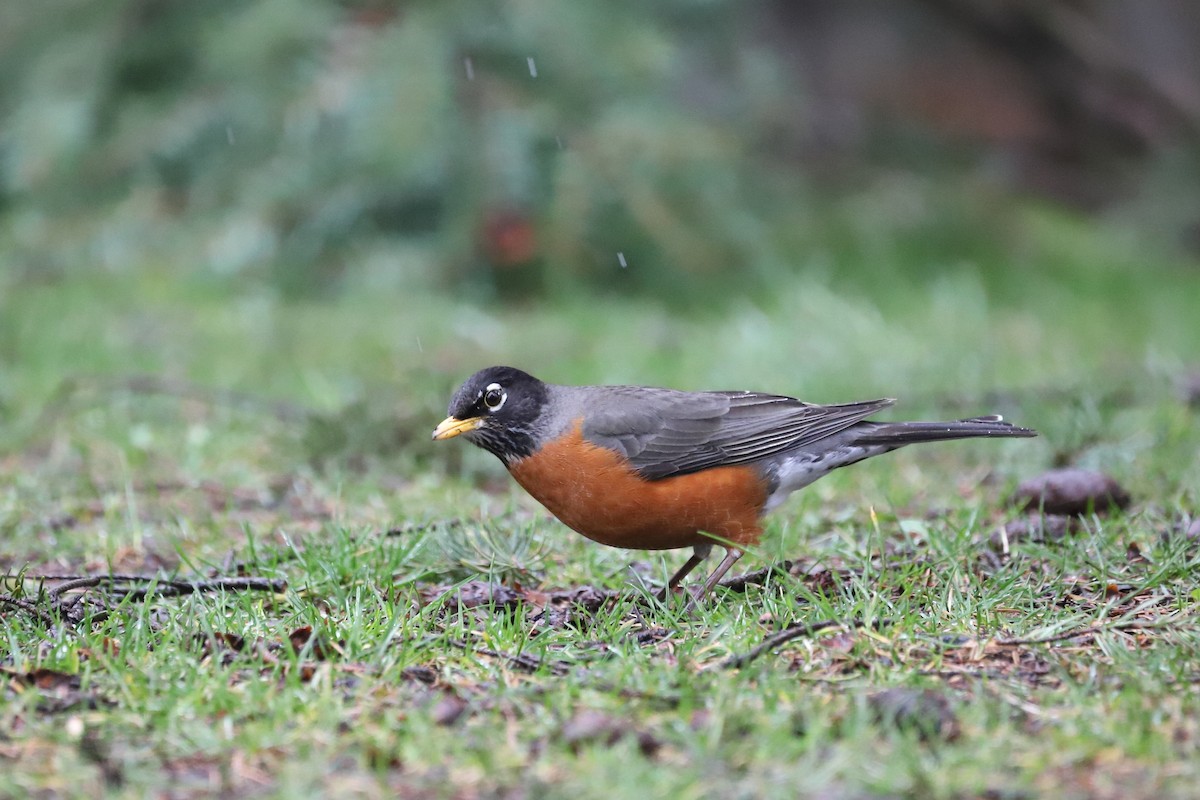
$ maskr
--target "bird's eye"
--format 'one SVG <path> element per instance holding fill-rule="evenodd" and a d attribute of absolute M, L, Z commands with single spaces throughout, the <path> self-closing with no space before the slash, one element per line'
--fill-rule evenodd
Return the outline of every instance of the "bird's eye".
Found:
<path fill-rule="evenodd" d="M 492 384 L 488 386 L 483 395 L 483 401 L 487 408 L 492 411 L 497 411 L 502 407 L 507 397 L 506 393 L 496 384 Z"/>

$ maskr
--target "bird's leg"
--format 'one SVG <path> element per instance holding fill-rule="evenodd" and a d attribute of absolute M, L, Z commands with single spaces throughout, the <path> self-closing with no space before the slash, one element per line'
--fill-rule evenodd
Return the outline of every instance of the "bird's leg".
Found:
<path fill-rule="evenodd" d="M 713 545 L 707 543 L 694 545 L 693 553 L 689 558 L 674 574 L 669 580 L 660 597 L 663 601 L 694 568 L 704 561 L 710 554 Z"/>
<path fill-rule="evenodd" d="M 684 612 L 691 612 L 699 600 L 707 597 L 715 586 L 729 570 L 737 560 L 743 556 L 743 551 L 733 547 L 727 547 L 726 556 L 706 580 L 701 592 L 690 599 Z"/>

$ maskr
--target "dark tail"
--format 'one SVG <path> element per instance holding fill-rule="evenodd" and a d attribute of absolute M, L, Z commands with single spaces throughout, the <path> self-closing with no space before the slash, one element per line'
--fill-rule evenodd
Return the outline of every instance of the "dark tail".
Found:
<path fill-rule="evenodd" d="M 855 434 L 853 442 L 858 445 L 880 445 L 894 447 L 915 443 L 979 437 L 1037 437 L 1036 430 L 1018 427 L 1006 422 L 998 414 L 947 422 L 864 422 L 849 429 Z"/>

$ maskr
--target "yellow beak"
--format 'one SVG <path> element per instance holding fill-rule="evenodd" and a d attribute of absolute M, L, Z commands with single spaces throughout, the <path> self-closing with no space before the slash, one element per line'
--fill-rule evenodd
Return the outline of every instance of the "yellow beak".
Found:
<path fill-rule="evenodd" d="M 483 417 L 475 417 L 461 420 L 454 417 L 448 417 L 439 424 L 432 433 L 432 440 L 442 440 L 449 439 L 479 428 L 483 423 Z"/>

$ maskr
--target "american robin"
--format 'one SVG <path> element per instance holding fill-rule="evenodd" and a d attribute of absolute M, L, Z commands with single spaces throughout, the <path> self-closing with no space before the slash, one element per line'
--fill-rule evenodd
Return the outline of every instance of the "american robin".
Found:
<path fill-rule="evenodd" d="M 984 416 L 948 422 L 874 422 L 865 418 L 895 403 L 891 398 L 836 405 L 810 404 L 790 397 L 746 391 L 689 392 L 636 386 L 571 386 L 547 384 L 516 368 L 500 366 L 483 369 L 472 376 L 452 395 L 447 416 L 432 433 L 434 441 L 461 436 L 497 456 L 519 484 L 562 522 L 592 540 L 614 547 L 654 550 L 693 547 L 693 554 L 668 581 L 669 592 L 708 556 L 715 542 L 727 548 L 725 557 L 704 583 L 703 598 L 762 533 L 761 517 L 792 493 L 834 470 L 913 443 L 976 437 L 1033 437 L 1037 432 L 1005 423 L 1000 416 Z"/>

